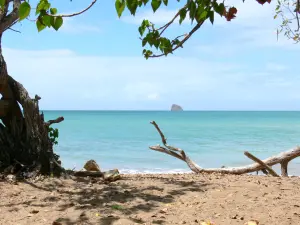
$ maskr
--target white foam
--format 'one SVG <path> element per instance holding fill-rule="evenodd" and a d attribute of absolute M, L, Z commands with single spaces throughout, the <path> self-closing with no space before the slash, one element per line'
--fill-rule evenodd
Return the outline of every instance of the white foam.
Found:
<path fill-rule="evenodd" d="M 166 169 L 156 168 L 154 169 L 150 169 L 152 170 L 146 169 L 142 170 L 132 169 L 121 169 L 119 170 L 121 174 L 182 174 L 191 173 L 191 171 L 190 170 L 180 169 L 174 169 L 168 170 Z"/>

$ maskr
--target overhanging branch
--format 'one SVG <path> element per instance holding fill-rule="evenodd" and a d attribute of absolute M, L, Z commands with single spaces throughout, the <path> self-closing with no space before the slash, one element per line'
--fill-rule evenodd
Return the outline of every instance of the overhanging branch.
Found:
<path fill-rule="evenodd" d="M 169 52 L 172 53 L 180 47 L 182 47 L 185 42 L 202 26 L 204 22 L 205 21 L 201 21 L 195 25 L 193 29 L 186 35 L 185 36 L 174 48 L 171 48 L 173 49 Z M 149 58 L 155 58 L 163 56 L 165 56 L 165 55 L 163 52 L 162 54 L 154 55 L 150 55 Z"/>
<path fill-rule="evenodd" d="M 86 8 L 78 12 L 70 14 L 66 14 L 56 15 L 47 14 L 48 16 L 55 17 L 72 17 L 77 16 L 89 10 L 97 1 L 98 0 L 93 0 L 90 5 Z"/>

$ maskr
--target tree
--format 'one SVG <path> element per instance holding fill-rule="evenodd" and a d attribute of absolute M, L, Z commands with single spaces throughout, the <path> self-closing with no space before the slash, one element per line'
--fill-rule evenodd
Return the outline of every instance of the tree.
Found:
<path fill-rule="evenodd" d="M 32 99 L 25 88 L 8 74 L 6 63 L 2 54 L 2 34 L 8 30 L 14 30 L 13 26 L 20 21 L 27 19 L 29 15 L 35 11 L 35 17 L 34 21 L 39 32 L 47 28 L 58 30 L 63 24 L 64 17 L 71 17 L 79 15 L 90 9 L 98 0 L 91 0 L 91 3 L 82 11 L 70 14 L 59 14 L 57 8 L 51 5 L 51 0 L 37 0 L 36 5 L 28 0 L 0 0 L 0 92 L 2 96 L 0 103 L 0 117 L 2 121 L 0 124 L 0 171 L 8 168 L 15 169 L 17 164 L 23 170 L 35 171 L 47 174 L 52 172 L 58 174 L 64 169 L 60 166 L 59 158 L 53 151 L 53 145 L 57 143 L 56 139 L 58 135 L 58 131 L 50 127 L 53 123 L 57 123 L 62 121 L 63 117 L 45 122 L 43 113 L 40 112 L 38 103 L 41 98 L 37 95 Z M 138 30 L 141 37 L 143 47 L 150 46 L 150 50 L 146 48 L 142 50 L 145 58 L 167 56 L 183 46 L 188 39 L 208 20 L 213 24 L 216 13 L 229 21 L 235 18 L 238 11 L 234 6 L 227 6 L 225 2 L 218 2 L 214 0 L 176 0 L 183 5 L 170 21 L 163 26 L 158 28 L 150 21 L 144 19 Z M 276 12 L 283 20 L 282 25 L 278 33 L 285 31 L 285 35 L 294 40 L 299 42 L 299 22 L 298 15 L 300 10 L 299 5 L 299 0 L 279 0 Z M 163 5 L 168 6 L 169 0 L 115 0 L 115 7 L 119 18 L 126 8 L 134 16 L 138 8 L 150 5 L 154 13 Z M 168 28 L 178 20 L 180 24 L 185 20 L 189 20 L 195 25 L 187 34 L 179 35 L 174 38 L 169 38 L 164 36 Z M 272 1 L 270 0 L 256 0 L 261 4 Z M 293 17 L 286 17 L 286 7 Z M 290 24 L 296 24 L 296 30 L 290 29 Z M 159 53 L 156 54 L 152 51 L 152 47 Z"/>

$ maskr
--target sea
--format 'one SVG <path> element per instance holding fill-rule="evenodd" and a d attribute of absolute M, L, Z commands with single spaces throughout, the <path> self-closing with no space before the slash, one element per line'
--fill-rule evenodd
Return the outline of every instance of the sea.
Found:
<path fill-rule="evenodd" d="M 60 155 L 64 167 L 71 169 L 81 170 L 86 161 L 92 159 L 98 163 L 102 170 L 119 169 L 121 173 L 180 173 L 191 172 L 185 162 L 160 152 L 150 150 L 149 146 L 161 144 L 161 140 L 157 131 L 150 121 L 156 121 L 166 137 L 169 145 L 183 149 L 189 157 L 200 166 L 206 168 L 227 166 L 225 167 L 241 166 L 254 163 L 244 155 L 244 151 L 248 151 L 259 158 L 264 159 L 290 149 L 300 144 L 300 112 L 282 111 L 185 111 L 178 112 L 171 111 L 43 111 L 46 119 L 54 119 L 61 115 L 66 120 L 53 126 L 59 129 L 58 143 L 54 148 L 55 152 Z M 300 175 L 300 157 L 289 163 L 289 175 Z M 277 171 L 280 167 L 274 167 Z"/>

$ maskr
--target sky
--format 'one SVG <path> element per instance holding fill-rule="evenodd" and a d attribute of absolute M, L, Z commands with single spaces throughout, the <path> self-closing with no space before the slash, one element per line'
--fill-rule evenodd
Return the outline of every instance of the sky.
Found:
<path fill-rule="evenodd" d="M 114 8 L 114 1 L 99 1 L 87 12 L 79 16 L 66 19 L 60 31 L 46 30 L 38 33 L 34 23 L 27 20 L 13 27 L 22 33 L 7 31 L 3 37 L 2 46 L 10 75 L 23 84 L 32 97 L 36 94 L 42 97 L 39 108 L 46 110 L 168 110 L 173 103 L 181 105 L 185 110 L 300 110 L 300 76 L 298 67 L 300 48 L 300 44 L 296 45 L 283 36 L 277 40 L 276 31 L 279 21 L 273 19 L 274 15 L 275 3 L 261 5 L 253 0 L 226 1 L 238 9 L 237 18 L 228 23 L 224 18 L 217 17 L 213 26 L 207 21 L 185 45 L 171 56 L 146 60 L 142 57 L 142 47 L 139 39 L 138 26 L 144 17 L 158 25 L 162 25 L 170 20 L 180 5 L 174 0 L 168 8 L 163 7 L 153 14 L 149 8 L 139 9 L 135 18 L 127 12 L 119 19 Z M 68 13 L 79 11 L 89 4 L 89 0 L 53 0 L 51 5 L 58 8 L 59 12 Z M 181 26 L 174 24 L 167 34 L 174 37 L 187 32 L 191 29 L 191 24 L 185 21 Z"/>

